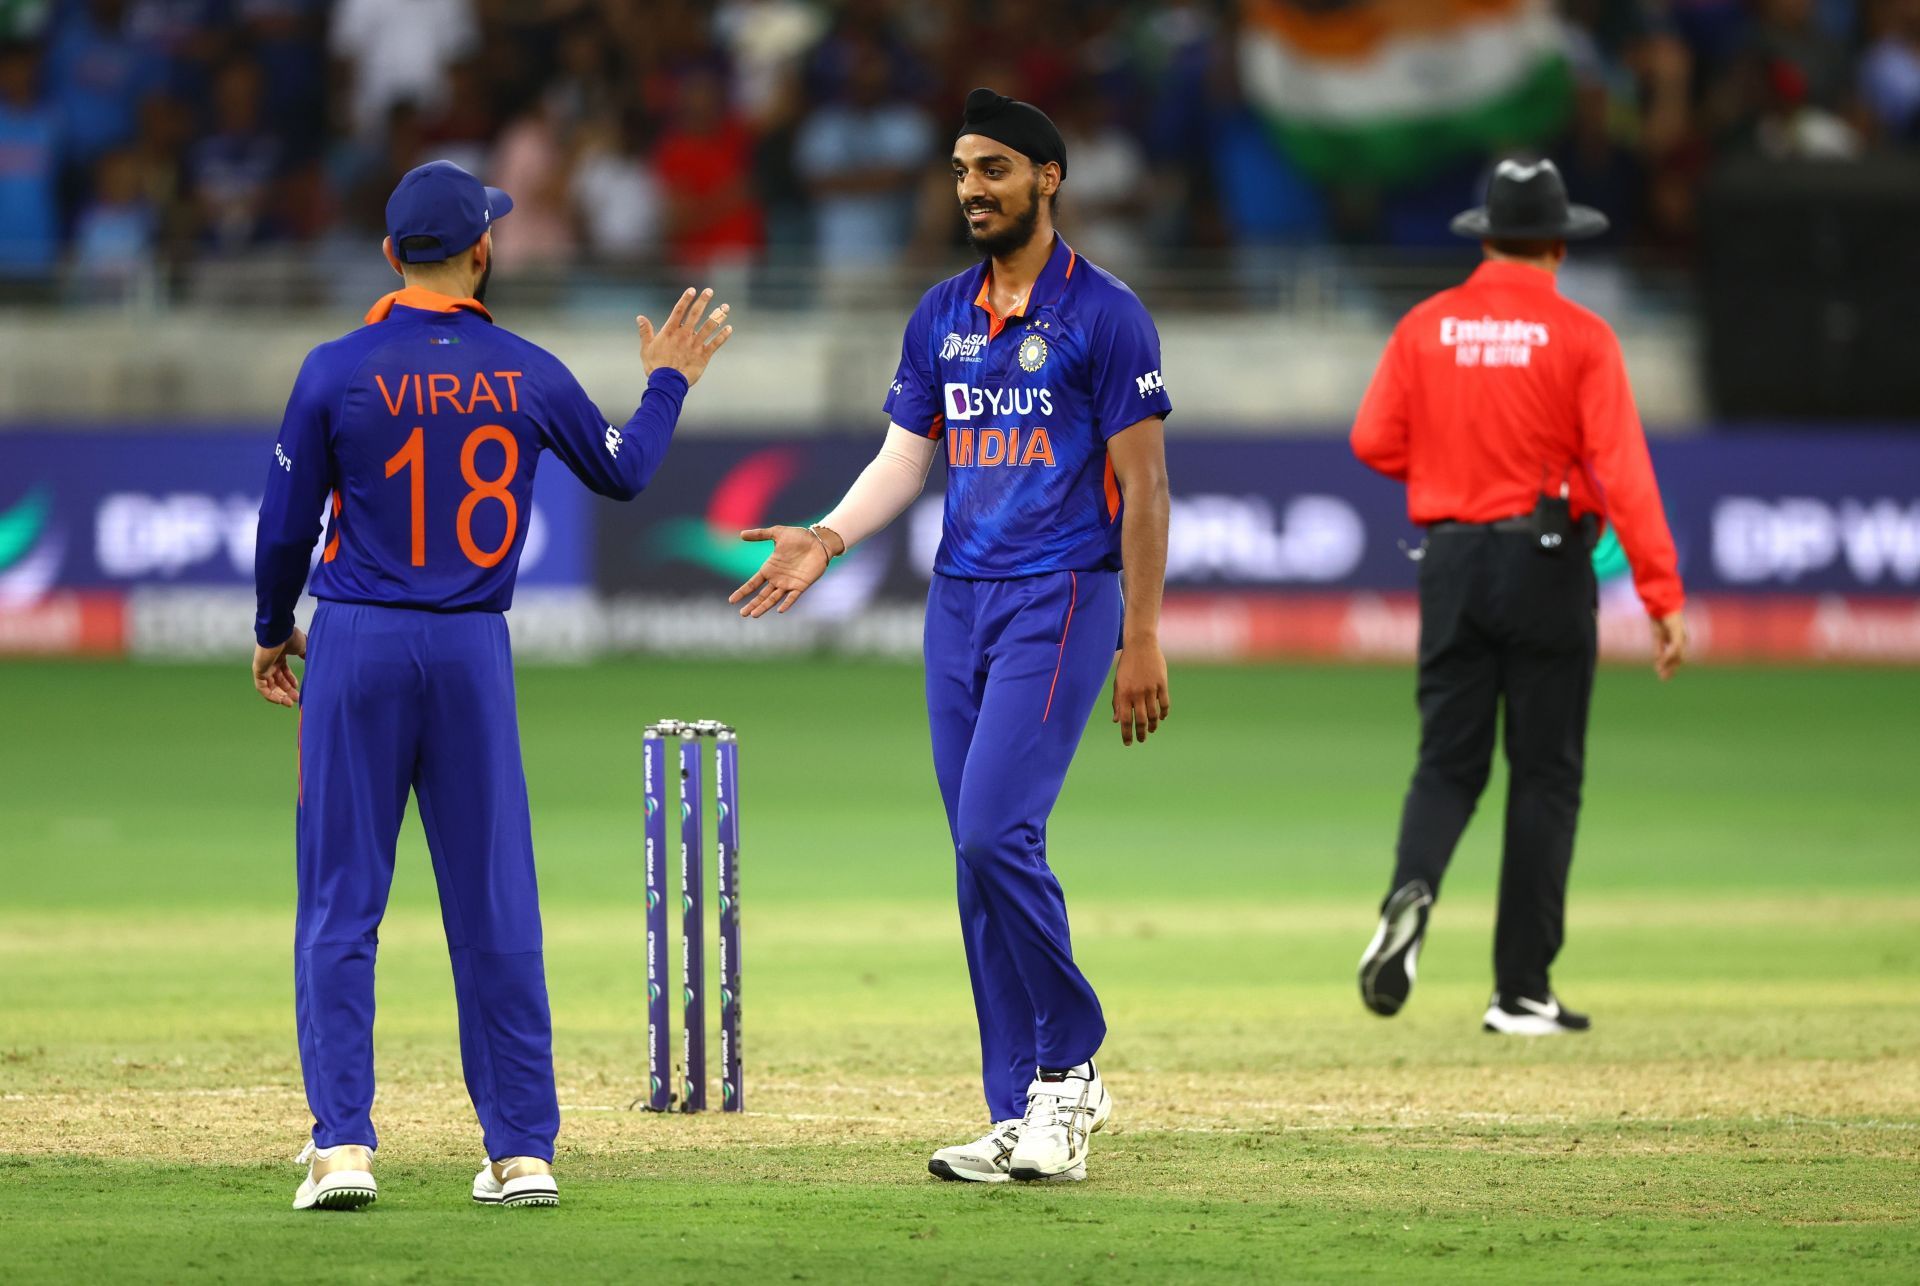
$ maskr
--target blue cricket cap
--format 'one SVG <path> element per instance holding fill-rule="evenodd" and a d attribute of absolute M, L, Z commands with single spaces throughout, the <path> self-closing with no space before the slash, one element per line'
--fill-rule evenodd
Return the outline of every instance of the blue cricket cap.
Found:
<path fill-rule="evenodd" d="M 401 178 L 389 199 L 385 213 L 387 231 L 396 257 L 406 263 L 440 262 L 478 243 L 494 221 L 511 211 L 514 202 L 503 190 L 483 185 L 476 177 L 452 161 L 438 160 L 414 168 Z M 404 238 L 428 237 L 436 241 L 434 248 L 402 249 Z"/>

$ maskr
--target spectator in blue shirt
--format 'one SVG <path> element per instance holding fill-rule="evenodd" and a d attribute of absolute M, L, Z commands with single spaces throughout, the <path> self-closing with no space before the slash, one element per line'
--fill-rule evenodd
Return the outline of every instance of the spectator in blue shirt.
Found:
<path fill-rule="evenodd" d="M 49 276 L 57 258 L 59 231 L 56 198 L 56 177 L 59 155 L 59 132 L 54 111 L 38 100 L 38 54 L 31 44 L 10 42 L 0 46 L 0 280 Z"/>
<path fill-rule="evenodd" d="M 78 217 L 72 253 L 70 287 L 81 298 L 97 295 L 115 296 L 130 286 L 155 260 L 158 225 L 157 213 L 143 192 L 139 158 L 133 149 L 123 148 L 107 153 L 97 165 L 94 197 Z"/>
<path fill-rule="evenodd" d="M 889 95 L 890 68 L 879 45 L 862 41 L 852 59 L 845 103 L 822 107 L 803 123 L 796 142 L 798 168 L 815 198 L 816 246 L 822 263 L 827 269 L 892 264 L 908 242 L 917 193 L 933 154 L 934 137 L 929 119 L 917 105 Z"/>
<path fill-rule="evenodd" d="M 89 180 L 94 162 L 106 151 L 130 141 L 135 132 L 141 103 L 148 95 L 165 89 L 166 59 L 155 44 L 130 32 L 123 0 L 88 0 L 71 9 L 58 26 L 49 46 L 47 74 L 51 99 L 60 113 L 69 172 Z"/>
<path fill-rule="evenodd" d="M 262 126 L 262 79 L 257 65 L 239 59 L 225 65 L 217 75 L 214 88 L 214 128 L 210 134 L 193 145 L 188 157 L 188 178 L 203 238 L 222 250 L 248 246 L 263 238 L 274 186 L 282 165 L 284 151 L 278 139 Z"/>

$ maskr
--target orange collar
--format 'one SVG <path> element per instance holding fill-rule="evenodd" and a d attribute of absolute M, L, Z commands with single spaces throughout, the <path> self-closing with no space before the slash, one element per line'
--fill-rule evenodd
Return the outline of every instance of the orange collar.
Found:
<path fill-rule="evenodd" d="M 420 287 L 409 286 L 386 295 L 376 301 L 363 320 L 369 324 L 385 320 L 396 305 L 428 312 L 451 313 L 464 309 L 475 312 L 492 322 L 491 313 L 478 301 L 471 298 L 457 298 Z"/>
<path fill-rule="evenodd" d="M 991 301 L 992 267 L 990 261 L 985 267 L 980 288 L 973 302 L 989 316 L 989 339 L 997 338 L 1009 319 L 1026 316 L 1043 284 L 1051 284 L 1050 275 L 1057 266 L 1062 269 L 1059 279 L 1061 285 L 1070 279 L 1078 257 L 1069 245 L 1056 236 L 1054 248 L 1036 280 L 1017 306 L 1004 315 L 995 313 Z"/>
<path fill-rule="evenodd" d="M 1010 318 L 1024 317 L 1032 295 L 1031 287 L 1017 306 L 1004 315 L 995 312 L 990 299 L 992 277 L 990 267 L 983 279 L 979 292 L 974 301 L 975 305 L 985 310 L 990 318 L 989 337 L 995 339 Z"/>

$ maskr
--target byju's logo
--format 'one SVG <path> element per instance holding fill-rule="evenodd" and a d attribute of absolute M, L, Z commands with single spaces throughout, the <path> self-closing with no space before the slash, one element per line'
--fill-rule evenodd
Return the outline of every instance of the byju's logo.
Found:
<path fill-rule="evenodd" d="M 940 360 L 953 361 L 978 362 L 988 339 L 987 334 L 977 333 L 963 336 L 956 332 L 950 332 L 943 340 L 940 351 Z"/>
<path fill-rule="evenodd" d="M 1055 411 L 1050 389 L 1040 388 L 984 389 L 957 382 L 944 385 L 943 404 L 945 418 L 950 422 L 968 420 L 983 416 L 1007 417 L 1052 416 Z"/>

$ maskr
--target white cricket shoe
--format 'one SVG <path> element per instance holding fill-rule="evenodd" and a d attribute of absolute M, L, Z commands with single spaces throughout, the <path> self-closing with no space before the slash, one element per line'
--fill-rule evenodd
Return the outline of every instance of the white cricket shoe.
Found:
<path fill-rule="evenodd" d="M 296 1192 L 292 1205 L 293 1210 L 323 1209 L 334 1210 L 354 1210 L 373 1203 L 377 1198 L 377 1186 L 370 1170 L 372 1149 L 362 1145 L 342 1144 L 320 1150 L 310 1140 L 295 1160 L 308 1165 L 308 1173 Z"/>
<path fill-rule="evenodd" d="M 1491 1033 L 1522 1036 L 1546 1036 L 1583 1032 L 1591 1028 L 1589 1015 L 1566 1009 L 1550 992 L 1544 999 L 1495 992 L 1483 1019 L 1483 1030 Z"/>
<path fill-rule="evenodd" d="M 1038 1078 L 1030 1084 L 1027 1113 L 1020 1127 L 1007 1167 L 1012 1178 L 1025 1181 L 1085 1177 L 1085 1163 L 1091 1134 L 1099 1131 L 1111 1116 L 1112 1102 L 1091 1060 L 1071 1069 L 1058 1079 Z"/>
<path fill-rule="evenodd" d="M 550 1207 L 559 1205 L 559 1196 L 550 1163 L 533 1157 L 512 1157 L 490 1162 L 476 1174 L 472 1189 L 472 1199 L 476 1203 L 509 1207 Z"/>
<path fill-rule="evenodd" d="M 1022 1123 L 1018 1118 L 995 1123 L 988 1133 L 971 1142 L 940 1149 L 928 1161 L 929 1172 L 945 1180 L 996 1183 L 1010 1180 L 1009 1164 Z"/>

